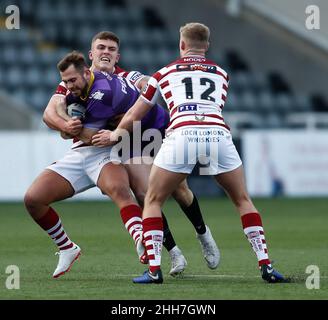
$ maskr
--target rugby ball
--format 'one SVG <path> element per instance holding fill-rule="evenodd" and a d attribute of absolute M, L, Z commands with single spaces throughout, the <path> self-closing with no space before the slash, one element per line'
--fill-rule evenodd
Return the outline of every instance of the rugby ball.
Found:
<path fill-rule="evenodd" d="M 84 106 L 77 103 L 73 103 L 67 106 L 67 114 L 71 117 L 78 117 L 79 119 L 83 119 L 85 118 L 86 108 Z"/>

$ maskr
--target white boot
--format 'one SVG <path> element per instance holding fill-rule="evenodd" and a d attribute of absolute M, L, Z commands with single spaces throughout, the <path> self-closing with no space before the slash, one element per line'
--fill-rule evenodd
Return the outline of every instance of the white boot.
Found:
<path fill-rule="evenodd" d="M 211 269 L 213 269 L 217 268 L 220 261 L 220 252 L 212 235 L 207 225 L 206 227 L 206 231 L 203 235 L 197 234 L 196 236 L 200 243 L 204 257 L 208 267 Z"/>
<path fill-rule="evenodd" d="M 169 273 L 170 275 L 174 277 L 180 274 L 184 271 L 186 266 L 187 266 L 187 262 L 180 249 L 176 246 L 174 248 L 169 251 L 169 253 L 171 261 L 171 269 Z"/>
<path fill-rule="evenodd" d="M 78 258 L 81 254 L 81 250 L 79 246 L 73 243 L 73 247 L 69 249 L 63 250 L 60 251 L 55 254 L 59 254 L 59 261 L 56 269 L 53 274 L 54 279 L 55 278 L 59 278 L 58 277 L 69 271 L 73 264 Z"/>

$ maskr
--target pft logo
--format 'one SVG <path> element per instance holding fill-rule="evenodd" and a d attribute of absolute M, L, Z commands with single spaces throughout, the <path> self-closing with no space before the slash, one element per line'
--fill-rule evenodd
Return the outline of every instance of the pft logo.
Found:
<path fill-rule="evenodd" d="M 308 30 L 316 30 L 320 29 L 320 9 L 318 6 L 314 5 L 310 5 L 306 7 L 305 12 L 307 16 L 306 20 L 305 21 L 305 25 Z"/>
<path fill-rule="evenodd" d="M 8 15 L 5 21 L 5 27 L 10 30 L 15 29 L 20 29 L 20 11 L 18 6 L 14 5 L 8 5 L 5 10 L 5 13 Z"/>
<path fill-rule="evenodd" d="M 197 105 L 195 104 L 184 104 L 186 105 L 181 105 L 178 107 L 178 111 L 180 112 L 189 111 L 197 111 Z"/>

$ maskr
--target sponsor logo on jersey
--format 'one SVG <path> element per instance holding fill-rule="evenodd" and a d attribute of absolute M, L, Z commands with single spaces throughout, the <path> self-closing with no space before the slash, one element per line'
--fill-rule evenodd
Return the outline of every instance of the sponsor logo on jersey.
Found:
<path fill-rule="evenodd" d="M 90 99 L 101 100 L 102 100 L 102 99 L 104 95 L 104 93 L 98 90 L 97 91 L 93 93 L 90 95 Z"/>
<path fill-rule="evenodd" d="M 206 60 L 205 58 L 190 57 L 186 57 L 182 59 L 186 62 L 202 62 Z"/>
<path fill-rule="evenodd" d="M 139 79 L 143 77 L 143 76 L 140 72 L 136 71 L 134 72 L 133 72 L 129 78 L 129 80 L 133 83 L 134 83 Z"/>
<path fill-rule="evenodd" d="M 195 113 L 195 119 L 196 121 L 200 121 L 201 122 L 205 120 L 205 114 L 204 113 L 201 115 L 196 115 Z"/>
<path fill-rule="evenodd" d="M 197 111 L 197 104 L 183 104 L 185 105 L 181 105 L 178 107 L 178 111 L 180 112 L 191 111 Z"/>
<path fill-rule="evenodd" d="M 199 70 L 204 72 L 215 73 L 216 73 L 217 69 L 216 66 L 209 65 L 196 63 L 196 64 L 181 65 L 177 65 L 177 71 L 195 71 Z"/>

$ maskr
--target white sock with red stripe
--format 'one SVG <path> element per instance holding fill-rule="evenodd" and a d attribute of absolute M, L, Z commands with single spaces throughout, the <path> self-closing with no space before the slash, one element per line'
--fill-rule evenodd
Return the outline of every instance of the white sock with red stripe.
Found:
<path fill-rule="evenodd" d="M 142 234 L 142 210 L 140 206 L 136 205 L 133 204 L 125 207 L 120 210 L 121 217 L 125 227 L 136 244 L 139 239 L 141 238 Z"/>
<path fill-rule="evenodd" d="M 143 220 L 143 236 L 149 260 L 149 270 L 153 273 L 160 268 L 161 262 L 161 255 L 163 243 L 163 220 L 161 216 L 157 218 L 147 218 Z"/>
<path fill-rule="evenodd" d="M 70 240 L 63 227 L 60 219 L 57 213 L 50 207 L 49 208 L 46 214 L 41 218 L 35 221 L 39 224 L 42 229 L 46 231 L 53 240 L 60 250 L 64 250 L 69 249 L 73 247 L 73 244 L 71 240 Z"/>
<path fill-rule="evenodd" d="M 258 260 L 259 266 L 266 264 L 270 265 L 271 263 L 269 259 L 267 247 L 266 243 L 260 214 L 256 212 L 254 213 L 249 213 L 241 216 L 242 225 L 243 225 L 244 232 L 252 248 L 256 255 Z"/>

